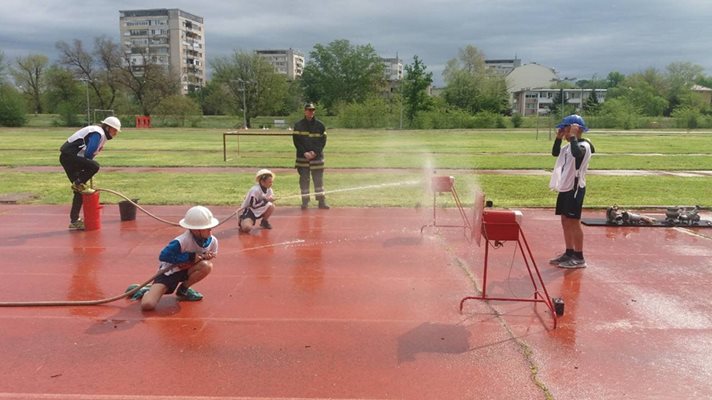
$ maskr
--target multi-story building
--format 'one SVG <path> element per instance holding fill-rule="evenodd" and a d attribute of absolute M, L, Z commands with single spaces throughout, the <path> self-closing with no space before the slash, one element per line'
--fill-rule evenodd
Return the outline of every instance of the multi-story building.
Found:
<path fill-rule="evenodd" d="M 205 85 L 206 75 L 205 35 L 203 18 L 178 9 L 146 9 L 142 10 L 120 10 L 120 42 L 125 56 L 124 61 L 125 65 L 129 63 L 139 74 L 149 63 L 163 66 L 179 76 L 182 93 L 185 94 Z"/>
<path fill-rule="evenodd" d="M 289 80 L 294 80 L 300 77 L 304 71 L 305 58 L 303 54 L 290 48 L 286 50 L 256 50 L 255 53 L 261 56 L 271 64 L 275 69 L 279 73 L 286 75 Z"/>
<path fill-rule="evenodd" d="M 554 99 L 561 94 L 561 101 L 568 105 L 573 105 L 579 113 L 586 102 L 595 90 L 596 99 L 601 103 L 605 102 L 607 89 L 583 89 L 579 88 L 571 89 L 543 88 L 528 88 L 513 92 L 513 98 L 512 111 L 523 116 L 538 115 L 548 114 L 551 105 Z"/>
<path fill-rule="evenodd" d="M 402 60 L 397 56 L 394 58 L 387 58 L 381 57 L 381 61 L 384 66 L 384 76 L 386 87 L 386 91 L 391 94 L 395 93 L 399 90 L 401 82 L 404 76 L 404 70 Z"/>
<path fill-rule="evenodd" d="M 383 58 L 382 56 L 381 61 L 383 62 L 384 66 L 385 79 L 388 81 L 402 81 L 403 77 L 404 70 L 402 61 L 399 57 L 391 58 Z"/>
<path fill-rule="evenodd" d="M 511 72 L 515 69 L 521 66 L 521 59 L 516 58 L 516 55 L 514 59 L 497 59 L 485 60 L 485 64 L 488 69 L 505 76 Z"/>

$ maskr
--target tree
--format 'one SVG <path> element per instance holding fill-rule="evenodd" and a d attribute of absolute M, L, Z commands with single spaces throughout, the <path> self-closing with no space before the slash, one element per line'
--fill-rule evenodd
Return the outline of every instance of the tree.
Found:
<path fill-rule="evenodd" d="M 94 56 L 84 48 L 82 41 L 75 39 L 71 46 L 63 41 L 56 42 L 56 48 L 60 51 L 59 64 L 66 67 L 71 71 L 76 79 L 84 81 L 88 88 L 94 95 L 91 102 L 101 109 L 111 109 L 115 100 L 117 91 L 116 80 L 106 78 L 114 75 L 106 69 L 108 68 L 113 72 L 119 65 L 112 65 L 107 67 L 103 62 L 106 61 L 103 57 L 101 62 L 96 60 Z M 106 45 L 111 42 L 108 40 L 99 38 L 94 40 L 97 46 Z M 95 52 L 103 53 L 103 49 L 99 49 Z"/>
<path fill-rule="evenodd" d="M 230 95 L 223 85 L 214 78 L 206 83 L 203 87 L 188 93 L 188 96 L 196 101 L 201 107 L 203 115 L 224 115 L 228 114 L 230 110 L 229 105 L 225 100 Z"/>
<path fill-rule="evenodd" d="M 429 109 L 430 105 L 430 98 L 427 92 L 427 88 L 433 83 L 432 72 L 426 72 L 427 67 L 423 63 L 416 54 L 413 58 L 413 63 L 405 66 L 405 76 L 402 85 L 403 102 L 405 103 L 405 112 L 408 122 L 412 124 L 418 111 L 423 111 Z"/>
<path fill-rule="evenodd" d="M 620 85 L 625 79 L 625 75 L 619 72 L 613 72 L 609 73 L 606 79 L 606 88 L 614 88 Z"/>
<path fill-rule="evenodd" d="M 11 73 L 17 86 L 31 99 L 32 111 L 36 113 L 43 113 L 42 97 L 45 87 L 45 78 L 44 74 L 48 64 L 48 57 L 40 54 L 32 54 L 25 57 L 18 57 L 16 60 L 16 67 L 11 69 Z"/>
<path fill-rule="evenodd" d="M 85 89 L 80 81 L 76 80 L 73 73 L 70 69 L 62 67 L 58 65 L 52 65 L 45 74 L 47 85 L 45 91 L 43 100 L 46 105 L 46 111 L 50 113 L 55 113 L 60 115 L 65 126 L 76 126 L 80 125 L 80 121 L 77 116 L 86 110 L 85 97 Z"/>
<path fill-rule="evenodd" d="M 305 67 L 301 80 L 307 100 L 317 102 L 329 112 L 339 103 L 362 102 L 368 98 L 378 94 L 384 89 L 384 66 L 380 58 L 370 44 L 361 46 L 351 45 L 348 40 L 336 40 L 325 46 L 321 44 L 316 44 Z"/>
<path fill-rule="evenodd" d="M 164 98 L 156 108 L 154 113 L 163 118 L 165 124 L 172 124 L 184 127 L 187 119 L 192 119 L 196 120 L 202 115 L 200 107 L 195 101 L 188 97 L 179 95 L 175 95 Z"/>
<path fill-rule="evenodd" d="M 685 100 L 689 100 L 693 85 L 703 76 L 704 67 L 687 62 L 670 63 L 666 68 L 666 72 L 665 77 L 668 84 L 668 91 L 666 95 L 669 105 L 665 115 L 671 115 L 673 110 L 684 103 Z"/>
<path fill-rule="evenodd" d="M 160 103 L 163 98 L 175 95 L 180 93 L 179 88 L 180 82 L 178 77 L 164 65 L 158 64 L 154 58 L 146 51 L 131 55 L 126 53 L 121 69 L 122 71 L 119 79 L 122 85 L 126 87 L 133 96 L 140 108 L 141 113 L 146 116 L 151 115 L 153 111 Z"/>
<path fill-rule="evenodd" d="M 9 85 L 0 81 L 0 126 L 5 126 L 18 127 L 24 125 L 26 121 L 24 100 L 21 94 L 17 92 L 17 90 Z"/>
<path fill-rule="evenodd" d="M 592 89 L 591 93 L 586 100 L 583 106 L 583 109 L 586 114 L 590 114 L 595 115 L 598 111 L 600 107 L 600 103 L 597 95 L 595 89 Z"/>
<path fill-rule="evenodd" d="M 213 70 L 213 79 L 222 84 L 225 92 L 229 94 L 228 99 L 236 115 L 243 112 L 246 124 L 249 128 L 251 118 L 261 115 L 273 115 L 284 110 L 289 89 L 286 76 L 278 73 L 270 63 L 258 54 L 235 51 L 232 56 L 216 58 L 211 65 Z"/>
<path fill-rule="evenodd" d="M 449 60 L 443 74 L 446 85 L 443 96 L 447 104 L 461 109 L 473 114 L 483 111 L 487 111 L 500 114 L 508 112 L 509 96 L 504 77 L 487 69 L 484 60 L 484 56 L 475 46 L 469 45 L 465 48 L 460 50 L 457 58 Z"/>

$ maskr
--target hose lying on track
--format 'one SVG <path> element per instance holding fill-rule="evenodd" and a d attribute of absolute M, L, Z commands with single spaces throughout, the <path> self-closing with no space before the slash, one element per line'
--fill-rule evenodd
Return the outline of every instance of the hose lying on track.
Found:
<path fill-rule="evenodd" d="M 94 190 L 108 192 L 123 198 L 130 203 L 149 216 L 161 222 L 171 225 L 176 226 L 180 226 L 179 223 L 174 222 L 163 219 L 151 213 L 133 201 L 123 194 L 119 192 L 109 189 L 101 188 L 97 188 Z M 226 222 L 239 213 L 243 209 L 241 208 L 222 220 L 216 227 Z"/>
<path fill-rule="evenodd" d="M 144 287 L 153 282 L 154 279 L 168 270 L 174 267 L 174 265 L 170 265 L 163 268 L 159 269 L 157 273 L 149 279 L 131 290 L 119 295 L 104 299 L 81 301 L 83 300 L 75 301 L 64 300 L 60 301 L 37 301 L 15 302 L 0 302 L 0 307 L 22 307 L 45 306 L 90 306 L 99 305 L 111 302 L 131 296 Z M 239 252 L 262 249 L 271 247 L 299 244 L 306 242 L 302 239 L 298 239 L 289 241 L 265 245 L 242 249 Z"/>
<path fill-rule="evenodd" d="M 96 300 L 88 300 L 84 301 L 80 300 L 76 301 L 71 301 L 67 300 L 61 301 L 39 301 L 17 302 L 0 302 L 0 307 L 19 307 L 42 306 L 90 306 L 103 304 L 115 301 L 127 297 L 131 296 L 139 290 L 152 282 L 157 277 L 165 272 L 174 266 L 169 266 L 161 269 L 152 277 L 137 287 L 120 295 L 115 296 L 108 298 Z"/>

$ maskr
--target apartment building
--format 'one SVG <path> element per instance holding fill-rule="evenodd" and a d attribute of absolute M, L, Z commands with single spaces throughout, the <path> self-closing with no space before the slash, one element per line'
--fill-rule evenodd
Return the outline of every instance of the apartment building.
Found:
<path fill-rule="evenodd" d="M 521 66 L 521 59 L 516 58 L 516 55 L 514 59 L 489 59 L 485 60 L 485 64 L 486 68 L 499 74 L 506 76 L 515 69 Z"/>
<path fill-rule="evenodd" d="M 289 80 L 294 80 L 302 76 L 306 59 L 302 53 L 290 48 L 285 50 L 256 50 L 255 53 L 261 56 L 271 64 L 278 73 L 286 75 Z"/>
<path fill-rule="evenodd" d="M 145 9 L 141 10 L 120 10 L 120 42 L 125 56 L 124 63 L 130 63 L 135 70 L 139 72 L 149 63 L 163 66 L 179 76 L 182 94 L 186 94 L 205 85 L 206 75 L 205 34 L 203 18 L 178 9 Z"/>

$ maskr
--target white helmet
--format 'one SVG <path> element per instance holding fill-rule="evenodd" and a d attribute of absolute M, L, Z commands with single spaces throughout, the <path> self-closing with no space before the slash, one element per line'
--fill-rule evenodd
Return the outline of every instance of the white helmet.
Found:
<path fill-rule="evenodd" d="M 271 171 L 268 169 L 261 169 L 256 173 L 255 177 L 255 181 L 258 182 L 260 181 L 260 177 L 264 175 L 270 175 L 273 179 L 275 178 L 275 174 Z"/>
<path fill-rule="evenodd" d="M 207 208 L 203 206 L 194 206 L 187 211 L 184 218 L 179 221 L 179 225 L 184 228 L 197 230 L 204 229 L 210 229 L 218 225 L 219 221 L 215 218 L 213 216 L 212 212 Z"/>
<path fill-rule="evenodd" d="M 106 118 L 100 123 L 102 123 L 114 128 L 119 132 L 121 131 L 121 123 L 120 121 L 117 117 L 111 116 Z"/>

